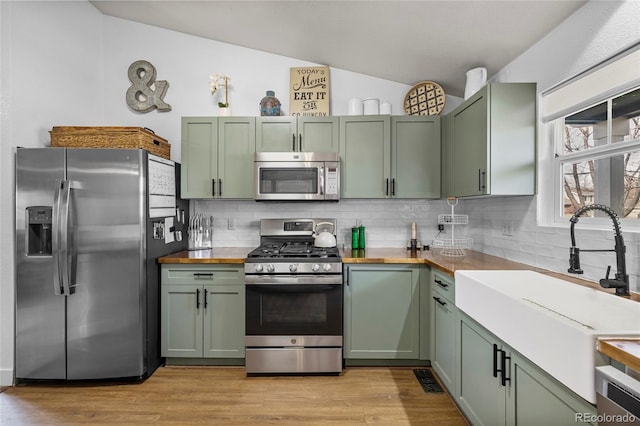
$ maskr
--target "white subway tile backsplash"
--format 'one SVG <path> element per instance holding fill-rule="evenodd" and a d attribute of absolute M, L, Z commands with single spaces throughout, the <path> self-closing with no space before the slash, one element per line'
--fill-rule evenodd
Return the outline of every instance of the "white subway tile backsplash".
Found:
<path fill-rule="evenodd" d="M 350 247 L 351 239 L 351 227 L 362 224 L 366 227 L 366 241 L 369 248 L 381 247 L 404 248 L 410 237 L 410 226 L 413 221 L 418 225 L 418 238 L 422 244 L 430 244 L 438 233 L 437 227 L 438 215 L 451 213 L 451 208 L 445 200 L 343 200 L 336 202 L 285 202 L 221 201 L 193 200 L 191 207 L 192 212 L 214 217 L 214 247 L 230 246 L 253 247 L 259 245 L 259 223 L 262 218 L 306 217 L 319 218 L 323 217 L 336 218 L 338 223 L 337 238 L 339 246 Z M 455 235 L 472 237 L 474 250 L 557 272 L 567 272 L 570 241 L 569 226 L 562 228 L 537 226 L 536 217 L 536 196 L 518 196 L 474 199 L 461 199 L 455 207 L 455 213 L 469 215 L 469 224 L 455 226 Z M 631 290 L 640 291 L 640 234 L 623 230 L 627 252 L 627 268 L 631 278 Z M 584 278 L 596 281 L 604 276 L 608 263 L 615 271 L 615 258 L 613 253 L 582 253 L 581 262 L 585 271 Z M 578 224 L 576 228 L 577 245 L 582 248 L 613 248 L 613 231 L 587 230 Z M 512 236 L 503 235 L 503 224 L 508 221 L 512 226 Z M 228 218 L 235 218 L 235 230 L 228 230 Z M 441 236 L 446 237 L 451 229 L 447 229 Z"/>

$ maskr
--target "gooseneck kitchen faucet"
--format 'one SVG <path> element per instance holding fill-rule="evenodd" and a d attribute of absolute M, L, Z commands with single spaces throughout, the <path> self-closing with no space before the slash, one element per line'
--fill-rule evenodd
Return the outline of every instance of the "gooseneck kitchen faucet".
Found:
<path fill-rule="evenodd" d="M 609 278 L 611 266 L 608 266 L 605 278 L 599 280 L 599 284 L 604 288 L 615 288 L 615 295 L 624 296 L 629 296 L 629 277 L 626 271 L 626 266 L 625 255 L 626 249 L 620 227 L 620 223 L 617 215 L 610 207 L 599 204 L 591 204 L 583 207 L 577 210 L 570 219 L 571 225 L 570 231 L 571 237 L 571 243 L 568 273 L 580 274 L 584 273 L 580 266 L 579 254 L 581 250 L 576 246 L 574 228 L 581 215 L 590 210 L 598 210 L 607 214 L 611 219 L 613 223 L 615 245 L 613 250 L 599 249 L 583 249 L 582 252 L 598 252 L 615 251 L 617 271 L 613 279 Z"/>

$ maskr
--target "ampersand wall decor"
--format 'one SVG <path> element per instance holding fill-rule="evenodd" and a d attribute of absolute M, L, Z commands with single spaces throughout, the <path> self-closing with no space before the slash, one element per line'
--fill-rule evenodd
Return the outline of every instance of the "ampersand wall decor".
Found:
<path fill-rule="evenodd" d="M 132 84 L 128 89 L 126 93 L 126 101 L 129 107 L 136 111 L 143 112 L 148 112 L 155 108 L 161 111 L 171 111 L 171 106 L 164 102 L 163 98 L 170 84 L 165 80 L 155 81 L 156 69 L 150 62 L 143 60 L 134 61 L 129 67 L 128 72 L 128 77 Z"/>

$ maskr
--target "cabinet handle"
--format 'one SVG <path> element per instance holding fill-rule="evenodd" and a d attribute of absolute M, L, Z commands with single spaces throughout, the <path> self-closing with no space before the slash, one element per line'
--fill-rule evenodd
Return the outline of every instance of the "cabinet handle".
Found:
<path fill-rule="evenodd" d="M 435 301 L 442 306 L 445 306 L 446 304 L 446 302 L 443 302 L 440 298 L 433 296 L 432 296 Z"/>
<path fill-rule="evenodd" d="M 196 309 L 199 309 L 200 307 L 200 290 L 198 289 L 196 289 Z"/>
<path fill-rule="evenodd" d="M 389 194 L 389 180 L 387 177 L 386 181 L 386 185 L 385 194 L 387 197 Z"/>
<path fill-rule="evenodd" d="M 511 357 L 507 356 L 505 351 L 501 350 L 501 381 L 502 386 L 506 386 L 506 383 L 511 381 L 510 377 L 506 377 L 506 362 L 507 360 L 511 360 Z"/>
<path fill-rule="evenodd" d="M 391 179 L 391 186 L 392 190 L 391 191 L 391 195 L 394 196 L 396 195 L 395 184 L 395 178 Z"/>
<path fill-rule="evenodd" d="M 484 181 L 485 179 L 485 173 L 482 169 L 478 169 L 478 188 L 479 192 L 483 192 L 483 191 L 486 187 L 486 185 Z"/>
<path fill-rule="evenodd" d="M 215 192 L 216 194 L 215 187 L 215 179 L 212 179 L 212 196 L 216 197 L 215 196 Z"/>
<path fill-rule="evenodd" d="M 302 134 L 299 134 L 299 151 L 301 152 L 303 151 L 302 146 Z"/>
<path fill-rule="evenodd" d="M 437 284 L 441 287 L 445 289 L 448 288 L 448 284 L 443 283 L 442 281 L 438 279 L 434 279 L 434 282 Z"/>
<path fill-rule="evenodd" d="M 292 134 L 292 151 L 296 152 L 296 147 L 295 138 L 296 140 L 295 134 Z"/>
<path fill-rule="evenodd" d="M 207 297 L 207 291 L 205 288 L 204 293 L 204 309 L 207 309 L 208 302 Z"/>
<path fill-rule="evenodd" d="M 194 280 L 195 279 L 212 279 L 214 275 L 213 273 L 193 273 Z"/>
<path fill-rule="evenodd" d="M 498 376 L 498 359 L 497 361 L 498 353 L 498 346 L 497 344 L 493 344 L 493 377 L 497 378 Z"/>

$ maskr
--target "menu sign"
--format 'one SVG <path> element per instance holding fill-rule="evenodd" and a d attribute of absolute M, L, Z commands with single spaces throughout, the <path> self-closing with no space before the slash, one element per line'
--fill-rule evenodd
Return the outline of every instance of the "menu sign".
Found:
<path fill-rule="evenodd" d="M 290 69 L 290 115 L 295 116 L 329 116 L 329 67 L 298 67 Z"/>

